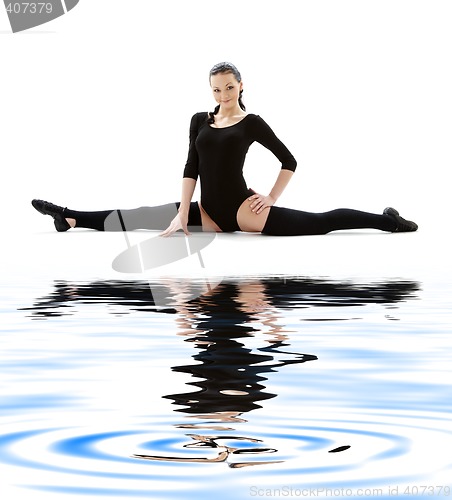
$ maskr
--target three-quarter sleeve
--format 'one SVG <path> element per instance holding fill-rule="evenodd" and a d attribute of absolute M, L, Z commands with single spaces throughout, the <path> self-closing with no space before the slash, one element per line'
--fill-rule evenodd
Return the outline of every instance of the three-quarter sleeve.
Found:
<path fill-rule="evenodd" d="M 195 143 L 198 133 L 199 125 L 200 113 L 196 113 L 191 119 L 189 134 L 189 146 L 188 155 L 183 174 L 183 177 L 188 177 L 197 180 L 199 172 L 198 169 L 198 163 L 199 161 L 198 154 Z"/>
<path fill-rule="evenodd" d="M 252 130 L 253 139 L 271 151 L 278 159 L 281 163 L 281 168 L 293 171 L 296 169 L 297 163 L 294 157 L 290 151 L 276 135 L 267 123 L 257 114 L 254 121 L 253 119 L 253 132 Z"/>

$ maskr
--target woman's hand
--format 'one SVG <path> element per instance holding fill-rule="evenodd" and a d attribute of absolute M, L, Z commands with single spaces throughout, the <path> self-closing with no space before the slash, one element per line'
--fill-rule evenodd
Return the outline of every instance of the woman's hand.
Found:
<path fill-rule="evenodd" d="M 162 232 L 159 236 L 167 237 L 171 235 L 178 230 L 182 229 L 186 235 L 192 234 L 188 230 L 187 226 L 188 222 L 188 214 L 182 213 L 179 212 L 174 218 L 171 222 L 167 229 Z"/>
<path fill-rule="evenodd" d="M 261 213 L 265 208 L 273 206 L 276 201 L 271 195 L 264 196 L 256 193 L 247 199 L 251 202 L 250 205 L 251 211 L 257 214 Z"/>

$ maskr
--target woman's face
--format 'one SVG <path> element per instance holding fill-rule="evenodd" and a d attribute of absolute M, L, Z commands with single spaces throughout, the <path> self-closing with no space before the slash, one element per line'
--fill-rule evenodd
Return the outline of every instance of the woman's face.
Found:
<path fill-rule="evenodd" d="M 211 76 L 210 81 L 213 95 L 217 103 L 220 104 L 221 108 L 226 109 L 234 108 L 238 103 L 239 96 L 243 86 L 242 82 L 238 82 L 232 73 L 219 73 Z"/>

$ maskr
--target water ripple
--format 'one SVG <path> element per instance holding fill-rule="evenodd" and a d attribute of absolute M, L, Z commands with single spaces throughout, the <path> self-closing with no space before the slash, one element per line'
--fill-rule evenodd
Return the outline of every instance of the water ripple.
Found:
<path fill-rule="evenodd" d="M 154 422 L 150 425 L 154 439 L 149 439 L 151 432 L 147 429 L 83 433 L 83 428 L 62 428 L 30 429 L 3 434 L 0 439 L 0 460 L 4 464 L 72 477 L 74 483 L 67 482 L 63 490 L 44 484 L 35 487 L 57 491 L 85 491 L 88 478 L 108 479 L 118 484 L 120 492 L 129 481 L 133 491 L 138 486 L 141 491 L 133 494 L 142 495 L 149 480 L 160 483 L 170 480 L 193 487 L 198 475 L 193 467 L 203 467 L 224 463 L 230 469 L 252 468 L 252 477 L 264 483 L 298 484 L 301 473 L 304 484 L 314 484 L 318 476 L 323 484 L 332 484 L 341 479 L 342 472 L 355 470 L 360 476 L 354 482 L 360 485 L 400 479 L 415 481 L 418 477 L 452 465 L 450 457 L 429 455 L 429 461 L 422 461 L 422 466 L 412 467 L 417 455 L 426 453 L 427 448 L 436 449 L 439 443 L 446 449 L 452 444 L 452 433 L 450 429 L 440 427 L 437 421 L 426 427 L 426 416 L 407 414 L 403 419 L 398 416 L 381 416 L 380 420 L 364 419 L 346 419 L 322 420 L 316 418 L 317 425 L 296 424 L 289 419 L 281 419 L 278 431 L 268 432 L 269 422 L 264 417 L 260 426 L 255 424 L 251 438 L 225 432 L 216 435 L 194 434 L 160 436 L 166 422 Z M 107 489 L 90 487 L 91 493 L 105 496 Z M 372 464 L 376 462 L 385 463 L 376 477 Z M 329 453 L 335 449 L 343 449 L 335 456 Z M 216 468 L 212 475 L 217 476 L 220 471 Z M 241 491 L 239 482 L 234 487 Z"/>
<path fill-rule="evenodd" d="M 19 326 L 14 331 L 12 312 L 8 312 L 9 326 L 0 338 L 3 347 L 0 368 L 5 390 L 0 399 L 0 462 L 16 485 L 49 494 L 118 497 L 249 499 L 252 485 L 267 487 L 289 486 L 361 487 L 430 480 L 452 470 L 452 461 L 447 452 L 452 444 L 447 378 L 451 348 L 444 317 L 438 330 L 432 333 L 429 322 L 418 315 L 420 283 L 392 280 L 369 283 L 338 282 L 308 278 L 253 278 L 236 280 L 226 278 L 213 289 L 187 301 L 183 283 L 101 282 L 83 283 L 57 282 L 53 291 L 16 310 Z M 172 307 L 156 307 L 150 289 L 166 294 Z M 437 310 L 437 302 L 422 305 Z"/>

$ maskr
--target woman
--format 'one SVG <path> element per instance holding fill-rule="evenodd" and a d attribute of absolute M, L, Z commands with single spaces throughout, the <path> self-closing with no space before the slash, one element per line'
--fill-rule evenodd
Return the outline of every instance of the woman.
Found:
<path fill-rule="evenodd" d="M 67 209 L 42 200 L 33 200 L 32 204 L 39 212 L 53 216 L 57 231 L 64 231 L 74 227 L 80 227 L 104 230 L 163 229 L 162 236 L 168 236 L 179 230 L 190 235 L 189 227 L 195 230 L 225 232 L 237 231 L 258 232 L 271 235 L 303 235 L 324 234 L 336 230 L 370 228 L 393 232 L 417 231 L 418 225 L 402 218 L 394 208 L 386 208 L 381 215 L 349 209 L 339 209 L 317 214 L 274 206 L 292 177 L 297 165 L 295 158 L 259 115 L 247 114 L 242 100 L 243 84 L 240 73 L 233 64 L 224 62 L 216 65 L 210 70 L 210 83 L 217 105 L 214 112 L 196 113 L 191 119 L 189 151 L 183 178 L 181 202 L 155 207 L 143 207 L 132 210 L 81 212 Z M 266 197 L 247 188 L 242 172 L 247 150 L 255 140 L 273 152 L 281 163 L 281 170 L 273 187 Z M 201 183 L 201 200 L 197 203 L 191 201 L 198 177 Z M 122 224 L 108 224 L 108 216 L 114 212 L 119 215 Z"/>

